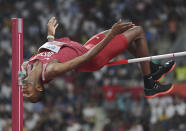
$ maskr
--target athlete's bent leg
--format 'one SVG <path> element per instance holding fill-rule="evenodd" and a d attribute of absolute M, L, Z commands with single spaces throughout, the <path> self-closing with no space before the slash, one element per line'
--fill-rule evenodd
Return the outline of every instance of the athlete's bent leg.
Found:
<path fill-rule="evenodd" d="M 132 28 L 125 32 L 124 33 L 124 34 L 126 37 L 129 44 L 129 48 L 130 46 L 130 44 L 135 44 L 133 43 L 135 40 L 136 51 L 135 53 L 136 57 L 145 57 L 149 56 L 149 52 L 146 39 L 144 33 L 143 29 L 139 26 L 136 26 Z M 141 64 L 141 68 L 144 75 L 147 75 L 151 73 L 150 70 L 150 65 L 148 61 L 144 62 L 139 63 Z"/>
<path fill-rule="evenodd" d="M 127 49 L 129 52 L 131 54 L 135 57 L 137 57 L 136 51 L 137 53 L 136 44 L 134 40 L 133 42 L 132 42 L 128 45 L 128 49 Z"/>
<path fill-rule="evenodd" d="M 150 62 L 150 70 L 154 80 L 160 81 L 161 78 L 165 75 L 173 70 L 176 64 L 177 63 L 173 60 L 170 60 L 165 63 L 163 64 L 158 64 L 151 61 Z M 130 43 L 127 50 L 135 57 L 137 57 L 136 53 L 137 51 L 137 49 L 135 41 L 131 43 Z"/>
<path fill-rule="evenodd" d="M 160 64 L 156 64 L 151 61 L 150 62 L 150 70 L 153 75 L 152 74 L 153 79 L 159 81 L 163 76 L 169 72 L 171 72 L 174 68 L 176 64 L 176 62 L 172 60 L 169 61 L 162 65 Z M 139 44 L 135 42 L 138 42 L 139 37 L 138 37 L 128 45 L 128 49 L 127 49 L 133 56 L 138 57 L 137 55 L 138 49 L 136 45 Z"/>
<path fill-rule="evenodd" d="M 135 27 L 134 27 L 125 32 L 124 31 L 124 36 L 125 35 L 129 45 L 128 44 L 128 49 L 134 56 L 139 57 L 145 57 L 149 56 L 149 53 L 146 39 L 142 27 L 138 26 L 137 26 Z M 141 67 L 144 77 L 144 90 L 146 97 L 150 98 L 161 94 L 165 94 L 170 92 L 173 88 L 172 84 L 164 85 L 162 85 L 158 82 L 153 79 L 153 75 L 151 73 L 150 69 L 150 65 L 148 61 L 144 62 L 141 62 Z M 156 72 L 156 76 L 160 77 L 162 74 L 162 72 L 158 72 L 157 74 Z"/>

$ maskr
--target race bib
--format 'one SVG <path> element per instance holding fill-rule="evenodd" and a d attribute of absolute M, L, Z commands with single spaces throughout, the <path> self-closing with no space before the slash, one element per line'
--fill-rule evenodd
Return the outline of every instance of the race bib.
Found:
<path fill-rule="evenodd" d="M 41 49 L 47 49 L 56 53 L 58 53 L 60 49 L 63 45 L 66 45 L 66 43 L 55 41 L 51 41 L 53 42 L 47 42 L 38 49 L 39 52 Z"/>

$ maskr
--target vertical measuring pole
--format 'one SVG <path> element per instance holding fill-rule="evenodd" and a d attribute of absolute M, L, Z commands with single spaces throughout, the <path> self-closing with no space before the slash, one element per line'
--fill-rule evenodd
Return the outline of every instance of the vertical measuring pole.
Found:
<path fill-rule="evenodd" d="M 21 65 L 23 61 L 23 19 L 21 18 L 13 18 L 12 21 L 12 131 L 23 131 L 23 98 L 21 88 L 22 87 L 18 85 L 18 72 L 21 71 Z"/>

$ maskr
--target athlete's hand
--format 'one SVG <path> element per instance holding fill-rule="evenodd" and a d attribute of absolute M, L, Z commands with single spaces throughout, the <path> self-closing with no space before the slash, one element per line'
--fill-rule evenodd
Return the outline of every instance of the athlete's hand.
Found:
<path fill-rule="evenodd" d="M 111 30 L 111 34 L 114 36 L 115 36 L 124 32 L 133 27 L 134 25 L 132 22 L 122 23 L 121 18 L 119 21 L 112 26 Z"/>
<path fill-rule="evenodd" d="M 56 19 L 54 18 L 56 17 L 53 17 L 49 20 L 48 25 L 48 35 L 50 35 L 54 36 L 55 35 L 55 31 L 59 24 L 58 24 Z"/>

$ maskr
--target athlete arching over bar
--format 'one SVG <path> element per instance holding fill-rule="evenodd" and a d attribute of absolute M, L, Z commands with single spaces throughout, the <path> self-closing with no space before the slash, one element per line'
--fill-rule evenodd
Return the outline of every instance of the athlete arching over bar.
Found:
<path fill-rule="evenodd" d="M 112 59 L 124 51 L 127 50 L 132 53 L 136 57 L 144 57 L 149 56 L 149 54 L 146 39 L 142 27 L 136 26 L 131 22 L 123 23 L 119 20 L 116 24 L 113 25 L 111 29 L 105 31 L 95 35 L 91 38 L 83 45 L 82 45 L 67 38 L 63 38 L 56 40 L 54 40 L 55 31 L 58 25 L 54 16 L 49 20 L 48 27 L 48 42 L 41 46 L 37 54 L 32 57 L 22 65 L 26 72 L 26 76 L 23 82 L 23 96 L 28 100 L 34 103 L 39 101 L 43 98 L 44 92 L 44 83 L 46 83 L 58 76 L 59 76 L 66 72 L 74 69 L 81 72 L 91 72 L 96 71 L 100 69 L 105 65 Z M 173 84 L 161 85 L 158 81 L 163 75 L 171 71 L 174 67 L 176 63 L 172 60 L 162 65 L 158 65 L 148 61 L 140 63 L 142 72 L 144 76 L 144 88 L 145 96 L 149 98 L 162 94 L 169 93 L 173 88 Z"/>

